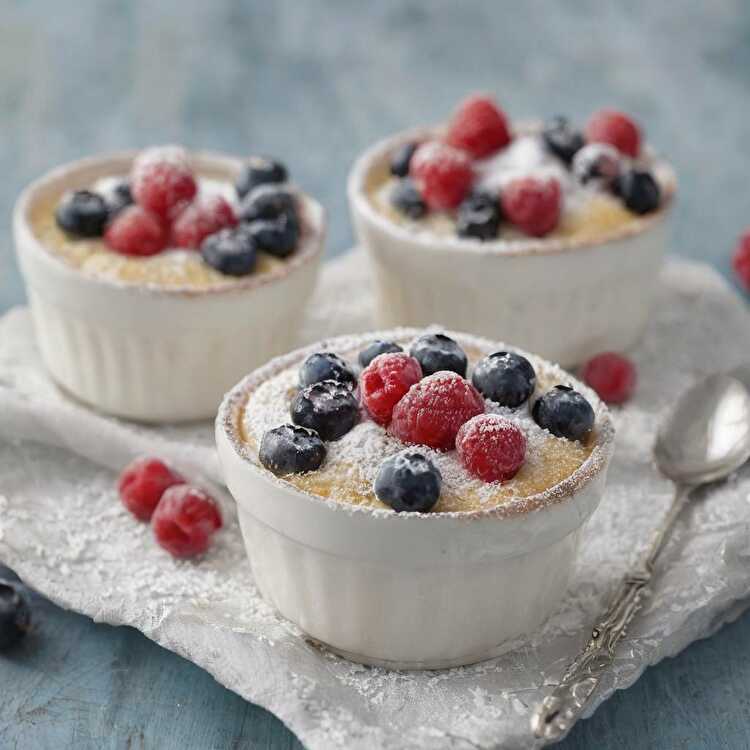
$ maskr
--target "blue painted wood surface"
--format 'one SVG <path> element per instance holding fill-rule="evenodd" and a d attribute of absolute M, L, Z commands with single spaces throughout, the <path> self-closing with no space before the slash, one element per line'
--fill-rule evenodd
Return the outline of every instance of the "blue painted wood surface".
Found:
<path fill-rule="evenodd" d="M 0 311 L 25 298 L 10 250 L 10 211 L 20 187 L 52 165 L 92 152 L 170 141 L 240 153 L 262 152 L 284 157 L 299 182 L 322 200 L 331 215 L 329 255 L 345 251 L 352 241 L 344 190 L 347 169 L 357 153 L 374 139 L 402 127 L 441 118 L 471 88 L 494 91 L 513 116 L 564 114 L 580 119 L 602 104 L 616 104 L 640 117 L 653 141 L 673 158 L 682 181 L 672 250 L 688 257 L 706 259 L 728 275 L 730 250 L 740 230 L 749 222 L 747 169 L 750 165 L 750 7 L 741 0 L 607 3 L 594 0 L 513 3 L 436 0 L 364 3 L 338 1 L 216 2 L 162 0 L 158 3 L 105 1 L 1 0 L 0 7 L 0 225 L 6 243 L 0 254 Z M 297 748 L 301 746 L 278 720 L 220 687 L 206 674 L 127 628 L 103 627 L 37 598 L 34 605 L 40 628 L 21 649 L 0 660 L 0 748 Z M 644 748 L 750 748 L 750 614 L 715 637 L 648 671 L 635 687 L 608 702 L 561 745 L 565 750 Z"/>

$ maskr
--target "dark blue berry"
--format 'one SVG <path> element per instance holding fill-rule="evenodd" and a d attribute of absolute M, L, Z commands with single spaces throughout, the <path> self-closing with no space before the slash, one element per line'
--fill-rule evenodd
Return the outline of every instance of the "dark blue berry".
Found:
<path fill-rule="evenodd" d="M 286 182 L 288 175 L 286 167 L 282 163 L 269 158 L 256 156 L 250 158 L 240 173 L 235 184 L 236 191 L 239 198 L 243 198 L 252 190 L 260 185 Z"/>
<path fill-rule="evenodd" d="M 254 238 L 257 248 L 279 258 L 286 258 L 296 249 L 299 239 L 299 224 L 294 215 L 282 214 L 275 219 L 257 220 L 245 225 L 248 231 Z"/>
<path fill-rule="evenodd" d="M 227 228 L 208 236 L 202 243 L 200 248 L 203 259 L 207 264 L 223 274 L 234 276 L 242 276 L 250 274 L 255 268 L 257 257 L 257 249 L 253 236 L 243 225 L 233 228 Z"/>
<path fill-rule="evenodd" d="M 64 195 L 57 207 L 55 215 L 58 226 L 68 233 L 82 237 L 97 237 L 102 235 L 109 217 L 108 208 L 103 196 L 88 190 L 78 190 Z"/>
<path fill-rule="evenodd" d="M 537 400 L 532 410 L 532 416 L 538 425 L 558 437 L 562 437 L 572 440 L 584 441 L 593 428 L 595 417 L 593 409 L 587 400 L 579 393 L 568 386 L 558 385 Z"/>
<path fill-rule="evenodd" d="M 392 155 L 390 161 L 390 171 L 392 175 L 399 177 L 406 177 L 409 173 L 410 161 L 419 144 L 414 142 L 410 142 L 402 145 L 396 149 Z"/>
<path fill-rule="evenodd" d="M 483 359 L 475 366 L 472 377 L 472 383 L 483 396 L 503 406 L 514 408 L 525 402 L 534 391 L 536 380 L 534 368 L 526 358 L 516 353 L 503 351 L 493 353 Z"/>
<path fill-rule="evenodd" d="M 296 424 L 316 431 L 321 439 L 328 441 L 337 440 L 351 430 L 359 421 L 359 403 L 351 388 L 346 384 L 330 380 L 326 380 L 308 385 L 298 392 L 292 401 L 290 410 L 292 421 Z"/>
<path fill-rule="evenodd" d="M 660 199 L 660 187 L 654 178 L 649 172 L 637 170 L 630 170 L 621 174 L 615 182 L 615 193 L 620 196 L 628 209 L 637 214 L 644 214 L 654 211 L 659 207 Z"/>
<path fill-rule="evenodd" d="M 411 450 L 406 450 L 387 459 L 381 464 L 374 484 L 374 490 L 377 498 L 397 512 L 428 512 L 435 504 L 440 496 L 442 477 L 437 467 L 421 453 Z"/>
<path fill-rule="evenodd" d="M 581 132 L 572 128 L 565 117 L 557 116 L 545 124 L 542 136 L 547 149 L 569 166 L 574 156 L 584 145 L 585 141 Z"/>
<path fill-rule="evenodd" d="M 307 357 L 300 368 L 299 375 L 300 388 L 326 380 L 331 380 L 348 385 L 351 389 L 356 385 L 357 379 L 352 369 L 347 362 L 337 355 L 331 352 L 317 352 Z"/>
<path fill-rule="evenodd" d="M 9 648 L 19 641 L 31 628 L 31 615 L 28 602 L 22 591 L 21 585 L 4 579 L 0 579 L 0 651 Z"/>
<path fill-rule="evenodd" d="M 391 204 L 402 213 L 413 219 L 419 219 L 427 213 L 427 207 L 420 193 L 411 179 L 405 178 L 396 183 L 391 190 L 389 197 Z"/>
<path fill-rule="evenodd" d="M 478 239 L 482 241 L 496 238 L 502 217 L 499 199 L 490 193 L 478 191 L 472 194 L 458 206 L 456 221 L 456 230 L 459 237 Z"/>
<path fill-rule="evenodd" d="M 326 456 L 326 447 L 318 434 L 311 429 L 291 424 L 286 424 L 267 431 L 263 436 L 259 451 L 259 459 L 264 467 L 278 476 L 314 471 L 320 467 Z"/>
<path fill-rule="evenodd" d="M 418 360 L 422 368 L 423 374 L 427 376 L 439 371 L 453 371 L 465 378 L 468 363 L 466 355 L 459 345 L 451 338 L 443 334 L 425 334 L 417 339 L 411 347 L 410 355 Z"/>
<path fill-rule="evenodd" d="M 133 204 L 134 201 L 128 181 L 121 181 L 112 186 L 105 196 L 108 212 L 108 219 L 112 218 L 125 208 Z"/>
<path fill-rule="evenodd" d="M 403 348 L 397 344 L 390 341 L 376 340 L 359 352 L 358 359 L 360 365 L 363 369 L 367 367 L 375 357 L 385 353 L 392 353 L 403 352 Z"/>
<path fill-rule="evenodd" d="M 296 217 L 296 198 L 293 192 L 287 188 L 278 185 L 268 184 L 255 188 L 243 198 L 238 209 L 237 216 L 240 221 L 249 222 L 262 219 L 274 219 L 284 214 Z"/>

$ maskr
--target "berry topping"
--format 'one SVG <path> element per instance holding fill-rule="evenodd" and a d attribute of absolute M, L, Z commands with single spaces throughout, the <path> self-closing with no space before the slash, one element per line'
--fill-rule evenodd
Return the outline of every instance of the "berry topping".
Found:
<path fill-rule="evenodd" d="M 623 113 L 613 109 L 603 109 L 593 114 L 586 125 L 585 134 L 587 142 L 607 143 L 615 147 L 622 153 L 633 158 L 637 157 L 640 149 L 641 136 L 639 128 L 633 120 Z"/>
<path fill-rule="evenodd" d="M 110 249 L 126 255 L 139 256 L 147 256 L 157 254 L 168 245 L 168 230 L 159 217 L 138 205 L 132 205 L 122 210 L 111 222 L 107 228 L 104 237 L 104 241 Z"/>
<path fill-rule="evenodd" d="M 456 221 L 456 230 L 459 237 L 474 238 L 482 241 L 496 238 L 501 220 L 501 211 L 499 201 L 497 197 L 485 192 L 474 192 L 459 205 Z"/>
<path fill-rule="evenodd" d="M 439 499 L 442 481 L 441 473 L 435 465 L 422 454 L 412 450 L 405 450 L 385 460 L 380 466 L 374 484 L 374 491 L 379 500 L 392 508 L 395 512 L 428 512 Z"/>
<path fill-rule="evenodd" d="M 546 235 L 556 227 L 559 219 L 561 207 L 561 193 L 559 183 L 554 179 L 541 180 L 532 177 L 513 179 L 504 189 L 501 198 L 503 212 L 507 219 L 528 235 L 539 237 Z"/>
<path fill-rule="evenodd" d="M 307 428 L 290 424 L 286 424 L 267 431 L 263 436 L 259 451 L 259 459 L 263 466 L 277 476 L 302 473 L 317 470 L 323 462 L 326 456 L 326 447 L 316 432 Z"/>
<path fill-rule="evenodd" d="M 388 353 L 403 352 L 403 348 L 394 342 L 380 340 L 376 340 L 359 352 L 358 359 L 360 365 L 363 369 L 367 367 L 377 355 Z"/>
<path fill-rule="evenodd" d="M 572 128 L 565 117 L 557 116 L 545 125 L 542 135 L 543 140 L 548 150 L 564 162 L 569 165 L 575 155 L 584 145 L 584 139 L 581 132 Z"/>
<path fill-rule="evenodd" d="M 456 448 L 460 461 L 469 473 L 486 482 L 504 482 L 514 477 L 525 461 L 526 449 L 526 438 L 522 431 L 510 421 L 496 414 L 481 414 L 468 421 L 460 428 L 456 440 Z"/>
<path fill-rule="evenodd" d="M 31 614 L 28 602 L 22 591 L 21 585 L 4 579 L 0 579 L 0 651 L 4 651 L 17 643 L 31 628 Z"/>
<path fill-rule="evenodd" d="M 134 201 L 128 181 L 119 181 L 112 186 L 104 195 L 110 219 L 116 215 L 126 207 L 132 205 Z"/>
<path fill-rule="evenodd" d="M 644 214 L 654 211 L 659 207 L 660 199 L 660 189 L 658 184 L 649 172 L 637 170 L 629 170 L 620 175 L 614 186 L 615 193 L 620 196 L 628 209 L 637 214 Z"/>
<path fill-rule="evenodd" d="M 133 163 L 131 175 L 131 189 L 134 198 L 141 206 L 163 218 L 171 218 L 186 204 L 192 200 L 197 191 L 197 185 L 191 170 L 187 153 L 181 147 L 175 146 L 149 148 L 140 153 Z"/>
<path fill-rule="evenodd" d="M 434 210 L 445 210 L 452 209 L 459 205 L 469 192 L 474 178 L 471 162 L 466 153 L 441 142 L 431 141 L 419 146 L 411 159 L 410 174 L 428 207 Z"/>
<path fill-rule="evenodd" d="M 412 219 L 419 219 L 427 213 L 427 206 L 420 193 L 412 180 L 408 178 L 404 178 L 394 185 L 390 193 L 389 198 L 391 205 L 399 211 Z"/>
<path fill-rule="evenodd" d="M 412 157 L 418 146 L 419 143 L 412 142 L 401 145 L 392 155 L 390 161 L 390 172 L 393 176 L 400 177 L 406 177 L 409 173 L 410 162 Z"/>
<path fill-rule="evenodd" d="M 219 195 L 213 195 L 209 197 L 197 199 L 182 210 L 176 218 L 172 226 L 172 244 L 177 247 L 198 249 L 205 238 L 225 228 L 234 226 L 237 222 L 232 207 L 225 198 Z"/>
<path fill-rule="evenodd" d="M 206 237 L 200 248 L 203 259 L 207 264 L 225 275 L 242 276 L 250 274 L 255 268 L 257 257 L 255 241 L 245 226 L 241 225 L 234 228 L 227 228 Z"/>
<path fill-rule="evenodd" d="M 744 288 L 750 291 L 750 230 L 747 230 L 740 236 L 732 258 L 732 266 L 737 277 Z"/>
<path fill-rule="evenodd" d="M 425 378 L 411 387 L 405 396 L 394 406 L 390 430 L 395 437 L 406 443 L 426 445 L 441 451 L 447 451 L 453 449 L 459 428 L 472 417 L 484 412 L 484 400 L 477 390 L 467 381 L 458 374 L 451 372 L 439 372 Z"/>
<path fill-rule="evenodd" d="M 278 161 L 263 157 L 256 156 L 250 158 L 240 173 L 235 184 L 236 192 L 239 198 L 243 198 L 252 190 L 260 185 L 266 184 L 283 183 L 288 179 L 288 173 L 286 167 Z"/>
<path fill-rule="evenodd" d="M 635 389 L 637 378 L 635 366 L 628 358 L 620 354 L 612 352 L 606 352 L 595 356 L 586 363 L 582 370 L 582 377 L 585 383 L 595 390 L 601 399 L 608 403 L 617 404 L 623 403 L 631 397 Z"/>
<path fill-rule="evenodd" d="M 296 424 L 316 431 L 322 440 L 335 441 L 342 437 L 359 422 L 359 405 L 355 396 L 348 385 L 332 380 L 325 380 L 307 386 L 298 392 L 292 401 L 290 410 L 292 421 Z"/>
<path fill-rule="evenodd" d="M 361 374 L 360 379 L 361 396 L 364 405 L 375 422 L 386 426 L 390 421 L 393 409 L 400 399 L 408 392 L 412 385 L 420 381 L 422 377 L 422 370 L 418 361 L 404 352 L 388 353 L 377 356 Z"/>
<path fill-rule="evenodd" d="M 121 500 L 127 509 L 140 520 L 146 521 L 150 519 L 164 492 L 171 486 L 185 483 L 184 479 L 158 458 L 137 458 L 123 469 L 118 480 L 118 489 Z"/>
<path fill-rule="evenodd" d="M 296 249 L 299 239 L 299 224 L 294 214 L 282 214 L 275 219 L 257 220 L 245 225 L 259 249 L 279 258 L 286 258 Z"/>
<path fill-rule="evenodd" d="M 572 165 L 573 174 L 580 183 L 584 185 L 591 184 L 601 189 L 608 189 L 613 186 L 620 173 L 620 164 L 621 160 L 619 152 L 613 146 L 603 143 L 591 143 L 582 148 L 574 157 Z"/>
<path fill-rule="evenodd" d="M 451 371 L 465 377 L 467 369 L 467 356 L 456 341 L 443 334 L 423 334 L 411 346 L 410 355 L 420 363 L 424 375 L 429 375 L 441 371 Z"/>
<path fill-rule="evenodd" d="M 532 415 L 536 423 L 541 427 L 557 437 L 562 437 L 572 440 L 583 441 L 589 434 L 593 428 L 595 417 L 593 409 L 587 400 L 578 392 L 567 386 L 557 385 L 537 400 L 532 408 Z"/>
<path fill-rule="evenodd" d="M 485 157 L 507 145 L 511 139 L 505 114 L 501 111 L 489 96 L 476 95 L 468 98 L 461 104 L 450 122 L 446 139 L 450 145 L 467 151 L 475 158 Z"/>
<path fill-rule="evenodd" d="M 97 237 L 103 234 L 109 213 L 106 202 L 99 194 L 86 190 L 78 190 L 64 195 L 57 208 L 55 214 L 56 221 L 59 227 L 68 233 L 82 237 Z"/>
<path fill-rule="evenodd" d="M 294 193 L 287 188 L 272 184 L 266 184 L 255 188 L 243 198 L 238 211 L 238 220 L 250 222 L 261 219 L 274 219 L 284 214 L 296 217 L 296 199 Z"/>
<path fill-rule="evenodd" d="M 179 558 L 187 558 L 201 554 L 208 549 L 213 534 L 222 527 L 222 520 L 216 501 L 201 489 L 187 484 L 173 486 L 165 491 L 152 517 L 152 526 L 157 542 L 172 555 Z"/>
<path fill-rule="evenodd" d="M 348 385 L 351 389 L 357 384 L 357 378 L 349 364 L 339 356 L 331 352 L 317 352 L 307 357 L 300 368 L 299 375 L 300 388 L 325 380 L 331 380 Z"/>
<path fill-rule="evenodd" d="M 525 402 L 534 391 L 536 380 L 534 368 L 526 358 L 516 353 L 503 351 L 493 353 L 483 359 L 475 366 L 472 377 L 472 383 L 482 395 L 502 406 L 514 408 Z"/>

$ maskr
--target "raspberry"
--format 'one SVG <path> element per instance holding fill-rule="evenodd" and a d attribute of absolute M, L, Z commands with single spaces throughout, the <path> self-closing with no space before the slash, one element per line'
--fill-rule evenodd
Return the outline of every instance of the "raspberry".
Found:
<path fill-rule="evenodd" d="M 750 229 L 748 229 L 740 237 L 732 258 L 732 264 L 734 271 L 740 282 L 744 286 L 746 290 L 750 291 Z"/>
<path fill-rule="evenodd" d="M 398 402 L 393 410 L 390 431 L 397 438 L 406 443 L 426 445 L 441 451 L 452 450 L 459 428 L 472 417 L 484 412 L 485 405 L 481 395 L 467 380 L 454 372 L 442 371 L 429 376 L 412 386 L 404 397 Z"/>
<path fill-rule="evenodd" d="M 634 158 L 638 156 L 641 137 L 640 130 L 636 123 L 625 114 L 616 110 L 608 109 L 596 111 L 590 118 L 585 129 L 585 135 L 587 142 L 607 143 L 615 147 L 622 153 Z"/>
<path fill-rule="evenodd" d="M 456 441 L 457 452 L 462 465 L 473 475 L 486 482 L 504 482 L 514 477 L 525 461 L 526 449 L 526 439 L 524 433 L 510 421 L 496 414 L 489 413 L 477 416 L 465 423 L 459 430 Z"/>
<path fill-rule="evenodd" d="M 418 361 L 405 353 L 387 353 L 377 356 L 360 375 L 360 387 L 363 404 L 375 422 L 386 426 L 390 421 L 394 407 L 413 385 L 422 379 L 422 370 Z"/>
<path fill-rule="evenodd" d="M 195 200 L 179 213 L 172 226 L 172 244 L 177 247 L 197 249 L 205 238 L 225 228 L 235 226 L 237 221 L 232 207 L 223 196 L 215 195 L 205 198 Z"/>
<path fill-rule="evenodd" d="M 449 145 L 466 150 L 475 158 L 485 157 L 507 145 L 511 139 L 505 115 L 489 96 L 474 95 L 468 98 L 460 105 L 450 122 L 446 140 Z"/>
<path fill-rule="evenodd" d="M 185 480 L 158 458 L 147 457 L 134 460 L 123 469 L 118 480 L 118 490 L 122 501 L 126 508 L 140 520 L 149 521 L 164 492 L 170 487 L 176 484 L 182 484 Z"/>
<path fill-rule="evenodd" d="M 215 500 L 199 488 L 186 484 L 181 484 L 172 487 L 165 491 L 152 517 L 152 525 L 156 541 L 172 555 L 179 558 L 193 557 L 206 551 L 209 547 L 212 535 L 222 527 L 222 519 Z"/>
<path fill-rule="evenodd" d="M 111 222 L 105 232 L 104 238 L 105 242 L 110 249 L 126 255 L 145 256 L 156 254 L 165 248 L 168 243 L 168 230 L 159 217 L 139 206 L 134 205 L 122 210 Z"/>
<path fill-rule="evenodd" d="M 606 403 L 620 404 L 626 401 L 632 396 L 637 380 L 637 374 L 633 363 L 627 358 L 617 353 L 611 352 L 606 352 L 597 355 L 590 359 L 584 366 L 582 370 L 582 378 Z"/>
<path fill-rule="evenodd" d="M 173 217 L 182 206 L 192 200 L 198 190 L 186 152 L 179 146 L 147 148 L 134 161 L 131 174 L 131 187 L 133 196 L 140 205 L 165 219 Z"/>
<path fill-rule="evenodd" d="M 554 178 L 544 181 L 531 177 L 513 179 L 503 191 L 501 198 L 502 207 L 505 217 L 528 235 L 540 237 L 545 235 L 554 229 L 559 220 L 561 205 L 561 196 L 559 183 Z"/>
<path fill-rule="evenodd" d="M 462 202 L 470 190 L 474 177 L 470 159 L 464 152 L 438 141 L 430 141 L 419 146 L 412 157 L 410 164 L 410 174 L 428 207 L 434 210 L 446 210 L 454 208 Z"/>

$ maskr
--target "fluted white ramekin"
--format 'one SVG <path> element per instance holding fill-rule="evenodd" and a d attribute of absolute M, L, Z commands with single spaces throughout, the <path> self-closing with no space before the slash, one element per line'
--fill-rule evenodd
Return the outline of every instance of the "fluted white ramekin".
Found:
<path fill-rule="evenodd" d="M 315 285 L 325 230 L 324 210 L 313 198 L 300 196 L 303 230 L 300 248 L 282 267 L 268 273 L 245 277 L 226 287 L 170 289 L 150 284 L 127 284 L 90 275 L 71 266 L 44 245 L 35 234 L 30 221 L 35 205 L 69 189 L 84 188 L 104 176 L 128 173 L 135 151 L 79 160 L 49 172 L 24 190 L 14 208 L 14 233 L 17 256 L 24 277 L 41 355 L 50 374 L 59 385 L 88 405 L 117 416 L 152 422 L 173 422 L 213 417 L 224 393 L 243 374 L 294 345 L 299 319 Z M 191 158 L 198 175 L 205 170 L 233 181 L 242 164 L 240 159 L 209 153 L 192 153 Z"/>
<path fill-rule="evenodd" d="M 389 156 L 401 144 L 435 137 L 437 130 L 421 128 L 404 132 L 372 145 L 355 162 L 348 179 L 349 206 L 359 240 L 367 252 L 373 272 L 378 324 L 382 326 L 405 325 L 424 326 L 435 323 L 493 338 L 502 338 L 569 367 L 605 350 L 625 351 L 636 343 L 647 323 L 667 242 L 667 219 L 677 181 L 669 165 L 658 163 L 663 192 L 663 207 L 605 235 L 601 240 L 559 238 L 481 241 L 441 236 L 397 224 L 377 210 L 367 193 L 368 182 L 377 170 L 386 170 Z"/>
<path fill-rule="evenodd" d="M 258 589 L 272 605 L 314 639 L 351 660 L 397 668 L 438 668 L 471 663 L 497 655 L 537 628 L 556 607 L 564 595 L 577 554 L 582 526 L 601 501 L 615 431 L 606 408 L 589 389 L 567 378 L 589 398 L 597 414 L 595 446 L 587 461 L 567 479 L 542 494 L 510 501 L 494 509 L 459 513 L 408 514 L 347 504 L 313 496 L 272 475 L 259 464 L 256 452 L 242 438 L 241 420 L 246 401 L 260 384 L 324 346 L 320 343 L 276 359 L 243 379 L 224 399 L 216 421 L 217 448 L 226 483 L 237 502 L 242 532 Z M 411 340 L 418 332 L 413 329 L 401 329 L 325 341 L 325 350 L 343 353 L 376 339 Z M 460 343 L 489 353 L 507 346 L 449 332 Z"/>

